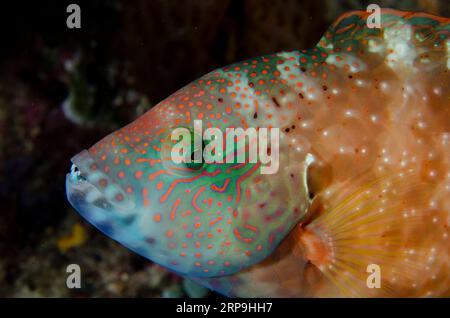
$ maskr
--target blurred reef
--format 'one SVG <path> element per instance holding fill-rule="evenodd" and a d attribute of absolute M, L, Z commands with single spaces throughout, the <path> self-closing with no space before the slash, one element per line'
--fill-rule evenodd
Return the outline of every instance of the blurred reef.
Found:
<path fill-rule="evenodd" d="M 364 8 L 373 1 L 383 7 L 427 12 L 449 16 L 450 6 L 447 0 L 366 1 L 340 0 L 213 0 L 51 1 L 18 1 L 2 5 L 0 13 L 0 32 L 2 43 L 0 54 L 0 297 L 208 297 L 208 292 L 125 249 L 87 224 L 69 205 L 65 197 L 65 175 L 70 167 L 70 158 L 104 136 L 131 121 L 167 96 L 196 78 L 216 68 L 244 59 L 278 51 L 313 47 L 331 22 L 345 11 Z M 82 272 L 82 289 L 71 290 L 66 287 L 66 266 L 72 263 L 80 264 Z M 81 6 L 81 29 L 67 29 L 66 24 L 66 7 L 71 1 Z"/>

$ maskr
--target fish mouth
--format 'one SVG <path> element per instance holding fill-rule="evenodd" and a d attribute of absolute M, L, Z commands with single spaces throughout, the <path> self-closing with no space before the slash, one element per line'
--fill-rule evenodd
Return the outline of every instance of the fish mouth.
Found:
<path fill-rule="evenodd" d="M 71 159 L 72 165 L 71 172 L 66 175 L 66 190 L 67 198 L 71 205 L 86 219 L 91 223 L 100 228 L 104 232 L 111 232 L 114 221 L 129 218 L 135 206 L 134 202 L 126 192 L 106 174 L 97 169 L 90 168 L 95 164 L 95 160 L 86 149 Z"/>

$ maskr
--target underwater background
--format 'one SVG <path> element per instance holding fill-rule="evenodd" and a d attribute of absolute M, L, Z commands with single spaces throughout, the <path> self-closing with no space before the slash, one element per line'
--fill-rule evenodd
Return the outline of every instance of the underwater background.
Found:
<path fill-rule="evenodd" d="M 329 25 L 341 14 L 350 10 L 366 8 L 369 3 L 402 10 L 423 11 L 449 17 L 450 5 L 447 0 L 366 1 L 350 0 L 175 0 L 79 1 L 19 1 L 0 5 L 0 297 L 213 297 L 217 296 L 182 279 L 121 246 L 86 223 L 67 202 L 65 194 L 65 175 L 70 170 L 70 157 L 88 147 L 104 136 L 130 122 L 176 90 L 215 68 L 245 59 L 283 50 L 310 48 L 316 44 Z M 82 273 L 82 288 L 69 290 L 66 285 L 66 266 L 73 263 L 80 265 Z M 81 29 L 69 29 L 66 25 L 68 3 L 77 3 L 81 8 Z"/>

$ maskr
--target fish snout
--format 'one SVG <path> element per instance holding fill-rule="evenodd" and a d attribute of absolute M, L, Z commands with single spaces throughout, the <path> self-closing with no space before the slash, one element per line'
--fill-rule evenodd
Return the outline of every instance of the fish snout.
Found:
<path fill-rule="evenodd" d="M 118 222 L 126 220 L 132 217 L 135 204 L 132 198 L 116 183 L 105 173 L 99 169 L 97 169 L 95 159 L 94 159 L 86 149 L 71 159 L 72 163 L 71 172 L 66 175 L 66 189 L 67 197 L 72 206 L 87 220 L 105 232 L 110 232 Z"/>

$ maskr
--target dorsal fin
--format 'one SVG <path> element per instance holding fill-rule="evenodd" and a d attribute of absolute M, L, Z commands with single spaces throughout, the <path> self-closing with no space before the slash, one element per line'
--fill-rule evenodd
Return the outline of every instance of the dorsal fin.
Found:
<path fill-rule="evenodd" d="M 364 11 L 353 11 L 345 14 L 338 18 L 326 32 L 319 42 L 317 47 L 326 51 L 331 55 L 336 54 L 350 54 L 360 58 L 373 65 L 384 61 L 394 68 L 405 66 L 409 67 L 414 66 L 419 67 L 423 64 L 446 64 L 450 67 L 450 23 L 450 19 L 429 14 L 401 11 L 389 9 L 380 9 L 380 28 L 369 28 L 368 20 L 372 13 Z"/>

